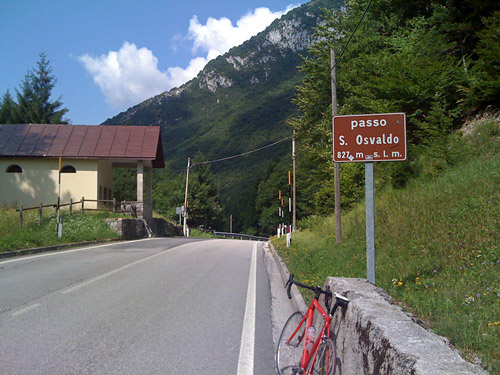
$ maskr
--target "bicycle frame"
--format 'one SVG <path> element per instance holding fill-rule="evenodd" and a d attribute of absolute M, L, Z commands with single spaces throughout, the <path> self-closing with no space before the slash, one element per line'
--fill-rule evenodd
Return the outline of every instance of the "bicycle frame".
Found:
<path fill-rule="evenodd" d="M 329 337 L 330 327 L 331 321 L 332 319 L 329 315 L 321 306 L 316 298 L 314 298 L 309 307 L 306 313 L 297 327 L 291 336 L 288 340 L 288 344 L 299 330 L 304 323 L 306 324 L 304 332 L 304 337 L 300 340 L 304 340 L 303 345 L 303 352 L 300 366 L 304 371 L 318 349 L 322 339 L 325 337 Z M 304 339 L 306 335 L 307 331 L 313 324 L 314 311 L 317 309 L 325 321 L 321 330 L 317 336 L 310 351 L 307 351 L 306 347 L 306 343 Z"/>

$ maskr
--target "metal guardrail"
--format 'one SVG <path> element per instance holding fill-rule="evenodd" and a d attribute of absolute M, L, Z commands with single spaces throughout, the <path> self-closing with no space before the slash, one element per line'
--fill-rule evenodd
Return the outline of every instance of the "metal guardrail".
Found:
<path fill-rule="evenodd" d="M 261 241 L 269 241 L 269 238 L 258 236 L 243 234 L 238 233 L 220 232 L 212 231 L 213 235 L 228 238 L 238 238 L 244 240 L 242 239 Z"/>

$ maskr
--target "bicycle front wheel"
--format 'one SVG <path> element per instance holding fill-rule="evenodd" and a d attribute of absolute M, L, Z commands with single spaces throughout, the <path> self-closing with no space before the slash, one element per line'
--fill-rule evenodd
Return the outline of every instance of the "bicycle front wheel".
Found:
<path fill-rule="evenodd" d="M 334 342 L 329 338 L 325 338 L 321 343 L 314 358 L 311 360 L 307 374 L 316 375 L 334 375 L 336 368 L 336 352 Z"/>
<path fill-rule="evenodd" d="M 302 345 L 304 337 L 305 324 L 302 324 L 294 336 L 295 331 L 299 326 L 303 317 L 303 314 L 297 311 L 291 315 L 285 324 L 281 333 L 276 352 L 276 366 L 279 375 L 297 375 L 303 373 L 300 367 L 303 349 Z"/>

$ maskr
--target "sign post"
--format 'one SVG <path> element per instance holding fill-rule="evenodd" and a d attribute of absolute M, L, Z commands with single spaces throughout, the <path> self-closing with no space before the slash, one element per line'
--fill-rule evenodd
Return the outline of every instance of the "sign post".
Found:
<path fill-rule="evenodd" d="M 374 191 L 373 162 L 367 162 L 365 165 L 365 195 L 366 225 L 366 250 L 367 272 L 367 279 L 374 284 L 376 284 L 375 255 L 375 234 L 374 211 Z"/>
<path fill-rule="evenodd" d="M 406 118 L 404 113 L 392 113 L 390 114 L 376 114 L 341 116 L 333 116 L 333 162 L 365 162 L 365 190 L 366 212 L 366 245 L 367 267 L 367 277 L 370 282 L 376 285 L 375 258 L 375 234 L 374 211 L 374 180 L 373 167 L 375 161 L 406 161 Z"/>
<path fill-rule="evenodd" d="M 182 226 L 182 216 L 183 216 L 185 211 L 185 207 L 183 206 L 179 207 L 176 207 L 176 214 L 179 215 L 179 225 Z"/>

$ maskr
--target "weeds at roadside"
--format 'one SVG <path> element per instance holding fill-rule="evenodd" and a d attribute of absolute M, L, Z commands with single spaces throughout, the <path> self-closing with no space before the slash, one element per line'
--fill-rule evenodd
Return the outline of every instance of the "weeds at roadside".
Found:
<path fill-rule="evenodd" d="M 39 213 L 31 210 L 24 213 L 23 227 L 21 228 L 20 224 L 19 213 L 12 209 L 5 209 L 1 209 L 0 222 L 0 252 L 70 243 L 95 240 L 115 239 L 119 236 L 104 222 L 104 218 L 119 217 L 122 215 L 104 212 L 92 213 L 78 213 L 71 215 L 63 211 L 62 215 L 63 225 L 63 231 L 62 238 L 58 238 L 57 233 L 57 222 L 55 210 L 45 213 L 39 225 Z"/>

